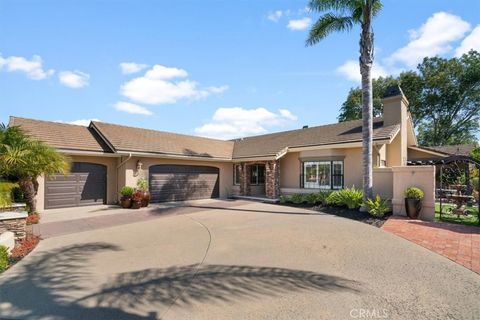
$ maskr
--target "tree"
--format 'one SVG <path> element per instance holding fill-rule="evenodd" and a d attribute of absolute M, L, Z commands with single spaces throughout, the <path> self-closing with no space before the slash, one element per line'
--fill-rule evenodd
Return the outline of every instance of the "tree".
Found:
<path fill-rule="evenodd" d="M 373 101 L 374 113 L 377 117 L 383 113 L 382 98 L 387 87 L 393 84 L 400 84 L 409 102 L 409 110 L 412 116 L 414 126 L 418 132 L 419 143 L 426 146 L 471 143 L 476 143 L 475 134 L 479 131 L 480 109 L 480 54 L 475 51 L 471 51 L 459 58 L 445 59 L 437 57 L 425 58 L 422 63 L 418 65 L 417 71 L 411 71 L 403 72 L 397 77 L 378 78 L 373 80 Z M 359 96 L 361 89 L 357 87 L 350 90 L 349 94 L 340 111 L 339 121 L 347 121 L 361 118 Z"/>
<path fill-rule="evenodd" d="M 17 180 L 20 188 L 24 194 L 29 213 L 36 213 L 36 202 L 35 198 L 38 191 L 38 184 L 37 180 L 39 176 L 60 173 L 68 174 L 70 166 L 69 159 L 44 143 L 30 137 L 26 134 L 18 127 L 6 127 L 3 123 L 0 127 L 0 175 L 8 178 Z"/>
<path fill-rule="evenodd" d="M 363 162 L 363 188 L 365 201 L 372 197 L 373 169 L 372 151 L 373 145 L 373 103 L 372 80 L 371 73 L 374 57 L 374 38 L 372 24 L 373 17 L 377 15 L 381 9 L 382 5 L 380 0 L 311 0 L 308 7 L 314 12 L 318 12 L 323 14 L 314 24 L 311 29 L 307 41 L 307 45 L 313 45 L 324 39 L 333 32 L 340 32 L 349 31 L 356 25 L 361 25 L 360 46 L 360 55 L 359 62 L 362 81 L 362 130 L 363 150 L 362 154 Z"/>

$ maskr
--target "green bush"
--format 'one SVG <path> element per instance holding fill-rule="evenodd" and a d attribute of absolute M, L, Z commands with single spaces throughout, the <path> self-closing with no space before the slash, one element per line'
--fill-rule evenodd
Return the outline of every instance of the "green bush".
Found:
<path fill-rule="evenodd" d="M 382 199 L 378 194 L 375 199 L 369 199 L 364 203 L 370 215 L 374 216 L 375 217 L 383 217 L 387 212 L 391 211 L 388 201 L 389 200 Z"/>
<path fill-rule="evenodd" d="M 122 196 L 126 197 L 130 197 L 132 196 L 134 192 L 134 188 L 129 186 L 126 186 L 122 187 L 122 188 L 120 192 Z"/>
<path fill-rule="evenodd" d="M 410 187 L 406 189 L 405 194 L 405 198 L 410 199 L 414 199 L 419 200 L 423 199 L 424 195 L 424 192 L 420 189 L 416 187 Z"/>
<path fill-rule="evenodd" d="M 4 246 L 0 246 L 0 273 L 4 271 L 8 266 L 8 261 L 9 263 L 8 256 L 8 252 L 6 247 Z"/>
<path fill-rule="evenodd" d="M 319 204 L 326 205 L 327 205 L 327 199 L 330 195 L 333 192 L 331 191 L 322 191 L 317 194 L 318 196 Z"/>
<path fill-rule="evenodd" d="M 480 191 L 479 186 L 479 180 L 480 178 L 479 177 L 475 177 L 473 178 L 472 178 L 471 182 L 473 189 L 477 191 L 477 192 Z"/>
<path fill-rule="evenodd" d="M 302 194 L 292 194 L 290 197 L 290 201 L 295 204 L 300 204 L 304 202 L 304 195 Z"/>
<path fill-rule="evenodd" d="M 148 191 L 148 181 L 144 178 L 140 178 L 139 180 L 138 178 L 137 184 L 137 188 L 141 191 Z"/>
<path fill-rule="evenodd" d="M 282 195 L 279 197 L 280 203 L 284 204 L 290 202 L 291 202 L 290 197 L 286 195 Z"/>
<path fill-rule="evenodd" d="M 11 205 L 13 200 L 12 191 L 16 186 L 17 188 L 17 184 L 9 182 L 5 182 L 3 181 L 1 182 L 0 183 L 0 208 L 2 208 L 7 207 Z"/>
<path fill-rule="evenodd" d="M 363 193 L 361 190 L 355 189 L 355 187 L 350 188 L 346 188 L 341 190 L 335 191 L 329 194 L 326 199 L 326 204 L 336 206 L 345 206 L 350 209 L 358 209 L 362 205 L 363 199 Z"/>

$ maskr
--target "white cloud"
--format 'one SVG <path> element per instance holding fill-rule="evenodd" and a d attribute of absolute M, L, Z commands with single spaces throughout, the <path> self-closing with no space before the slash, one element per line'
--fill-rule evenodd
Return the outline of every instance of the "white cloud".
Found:
<path fill-rule="evenodd" d="M 146 72 L 144 76 L 135 78 L 125 83 L 121 88 L 121 94 L 126 97 L 136 102 L 140 103 L 153 105 L 168 104 L 172 104 L 182 99 L 199 99 L 204 98 L 212 94 L 217 94 L 223 92 L 228 89 L 228 86 L 210 87 L 203 89 L 199 87 L 197 82 L 186 79 L 179 81 L 175 78 L 185 78 L 189 75 L 185 70 L 176 68 L 167 67 L 160 65 L 155 65 Z"/>
<path fill-rule="evenodd" d="M 307 29 L 311 24 L 311 18 L 307 17 L 306 17 L 299 19 L 295 19 L 289 20 L 288 25 L 287 23 L 287 28 L 293 31 L 298 31 Z"/>
<path fill-rule="evenodd" d="M 463 54 L 473 49 L 473 50 L 480 51 L 480 25 L 477 25 L 469 35 L 463 39 L 463 40 L 459 47 L 456 49 L 455 54 L 456 57 L 459 57 Z"/>
<path fill-rule="evenodd" d="M 359 62 L 354 60 L 348 60 L 342 65 L 337 68 L 337 72 L 345 76 L 348 80 L 357 82 L 361 82 L 361 76 L 360 71 Z M 372 70 L 372 78 L 384 77 L 390 75 L 383 66 L 378 63 L 374 63 Z"/>
<path fill-rule="evenodd" d="M 451 43 L 460 39 L 470 30 L 470 24 L 459 17 L 445 12 L 437 12 L 430 17 L 419 29 L 409 31 L 410 35 L 410 42 L 404 47 L 399 49 L 390 56 L 386 61 L 392 64 L 396 62 L 401 62 L 410 67 L 414 67 L 423 60 L 424 57 L 430 57 L 447 53 L 452 50 Z"/>
<path fill-rule="evenodd" d="M 211 120 L 202 126 L 194 129 L 196 133 L 202 136 L 224 139 L 228 139 L 253 135 L 263 134 L 268 132 L 267 128 L 275 126 L 281 126 L 297 120 L 297 117 L 292 114 L 288 109 L 280 109 L 278 113 L 271 112 L 265 108 L 247 109 L 239 107 L 233 107 L 231 108 L 220 108 L 216 110 Z"/>
<path fill-rule="evenodd" d="M 278 22 L 281 17 L 283 16 L 283 12 L 281 10 L 277 10 L 273 12 L 271 12 L 267 15 L 267 19 L 274 22 Z"/>
<path fill-rule="evenodd" d="M 130 74 L 139 72 L 143 70 L 149 66 L 145 64 L 140 64 L 132 62 L 124 62 L 119 64 L 120 68 L 123 74 Z"/>
<path fill-rule="evenodd" d="M 115 109 L 121 111 L 126 112 L 131 114 L 152 115 L 153 113 L 149 110 L 141 106 L 132 103 L 126 102 L 117 102 L 114 106 Z"/>
<path fill-rule="evenodd" d="M 59 78 L 60 83 L 68 87 L 73 88 L 81 88 L 86 86 L 90 83 L 89 82 L 90 75 L 80 71 L 77 70 L 73 71 L 64 71 L 60 72 L 58 76 Z"/>
<path fill-rule="evenodd" d="M 101 122 L 102 121 L 96 118 L 91 118 L 93 119 L 81 119 L 72 121 L 68 121 L 58 120 L 54 122 L 57 122 L 71 124 L 75 125 L 84 126 L 89 126 L 89 125 L 91 121 Z"/>
<path fill-rule="evenodd" d="M 37 55 L 35 55 L 29 60 L 23 57 L 13 56 L 8 57 L 4 58 L 0 55 L 0 70 L 4 68 L 9 72 L 22 72 L 26 74 L 29 79 L 36 80 L 41 80 L 46 78 L 54 74 L 54 69 L 44 70 L 43 67 L 43 61 L 41 57 Z"/>

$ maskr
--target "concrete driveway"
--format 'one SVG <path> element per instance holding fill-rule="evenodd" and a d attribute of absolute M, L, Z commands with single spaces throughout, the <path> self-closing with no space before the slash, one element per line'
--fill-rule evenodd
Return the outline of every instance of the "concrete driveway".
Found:
<path fill-rule="evenodd" d="M 0 277 L 0 318 L 45 319 L 327 319 L 480 319 L 480 275 L 424 248 L 374 227 L 345 219 L 304 210 L 265 204 L 246 202 L 212 201 L 178 209 L 179 213 L 142 221 L 55 236 L 42 241 L 35 251 Z M 159 217 L 162 210 L 156 209 Z"/>

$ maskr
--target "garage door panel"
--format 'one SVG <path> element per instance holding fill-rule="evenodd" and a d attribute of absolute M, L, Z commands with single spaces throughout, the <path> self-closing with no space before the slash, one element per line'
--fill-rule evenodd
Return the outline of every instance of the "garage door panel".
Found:
<path fill-rule="evenodd" d="M 217 198 L 219 195 L 219 169 L 214 167 L 174 165 L 160 165 L 150 167 L 149 182 L 153 202 L 187 200 L 211 198 Z"/>
<path fill-rule="evenodd" d="M 71 173 L 67 176 L 61 174 L 55 175 L 45 180 L 45 209 L 56 208 L 71 207 L 89 205 L 101 204 L 105 203 L 106 197 L 106 167 L 102 165 L 89 163 L 77 163 L 73 163 Z"/>

